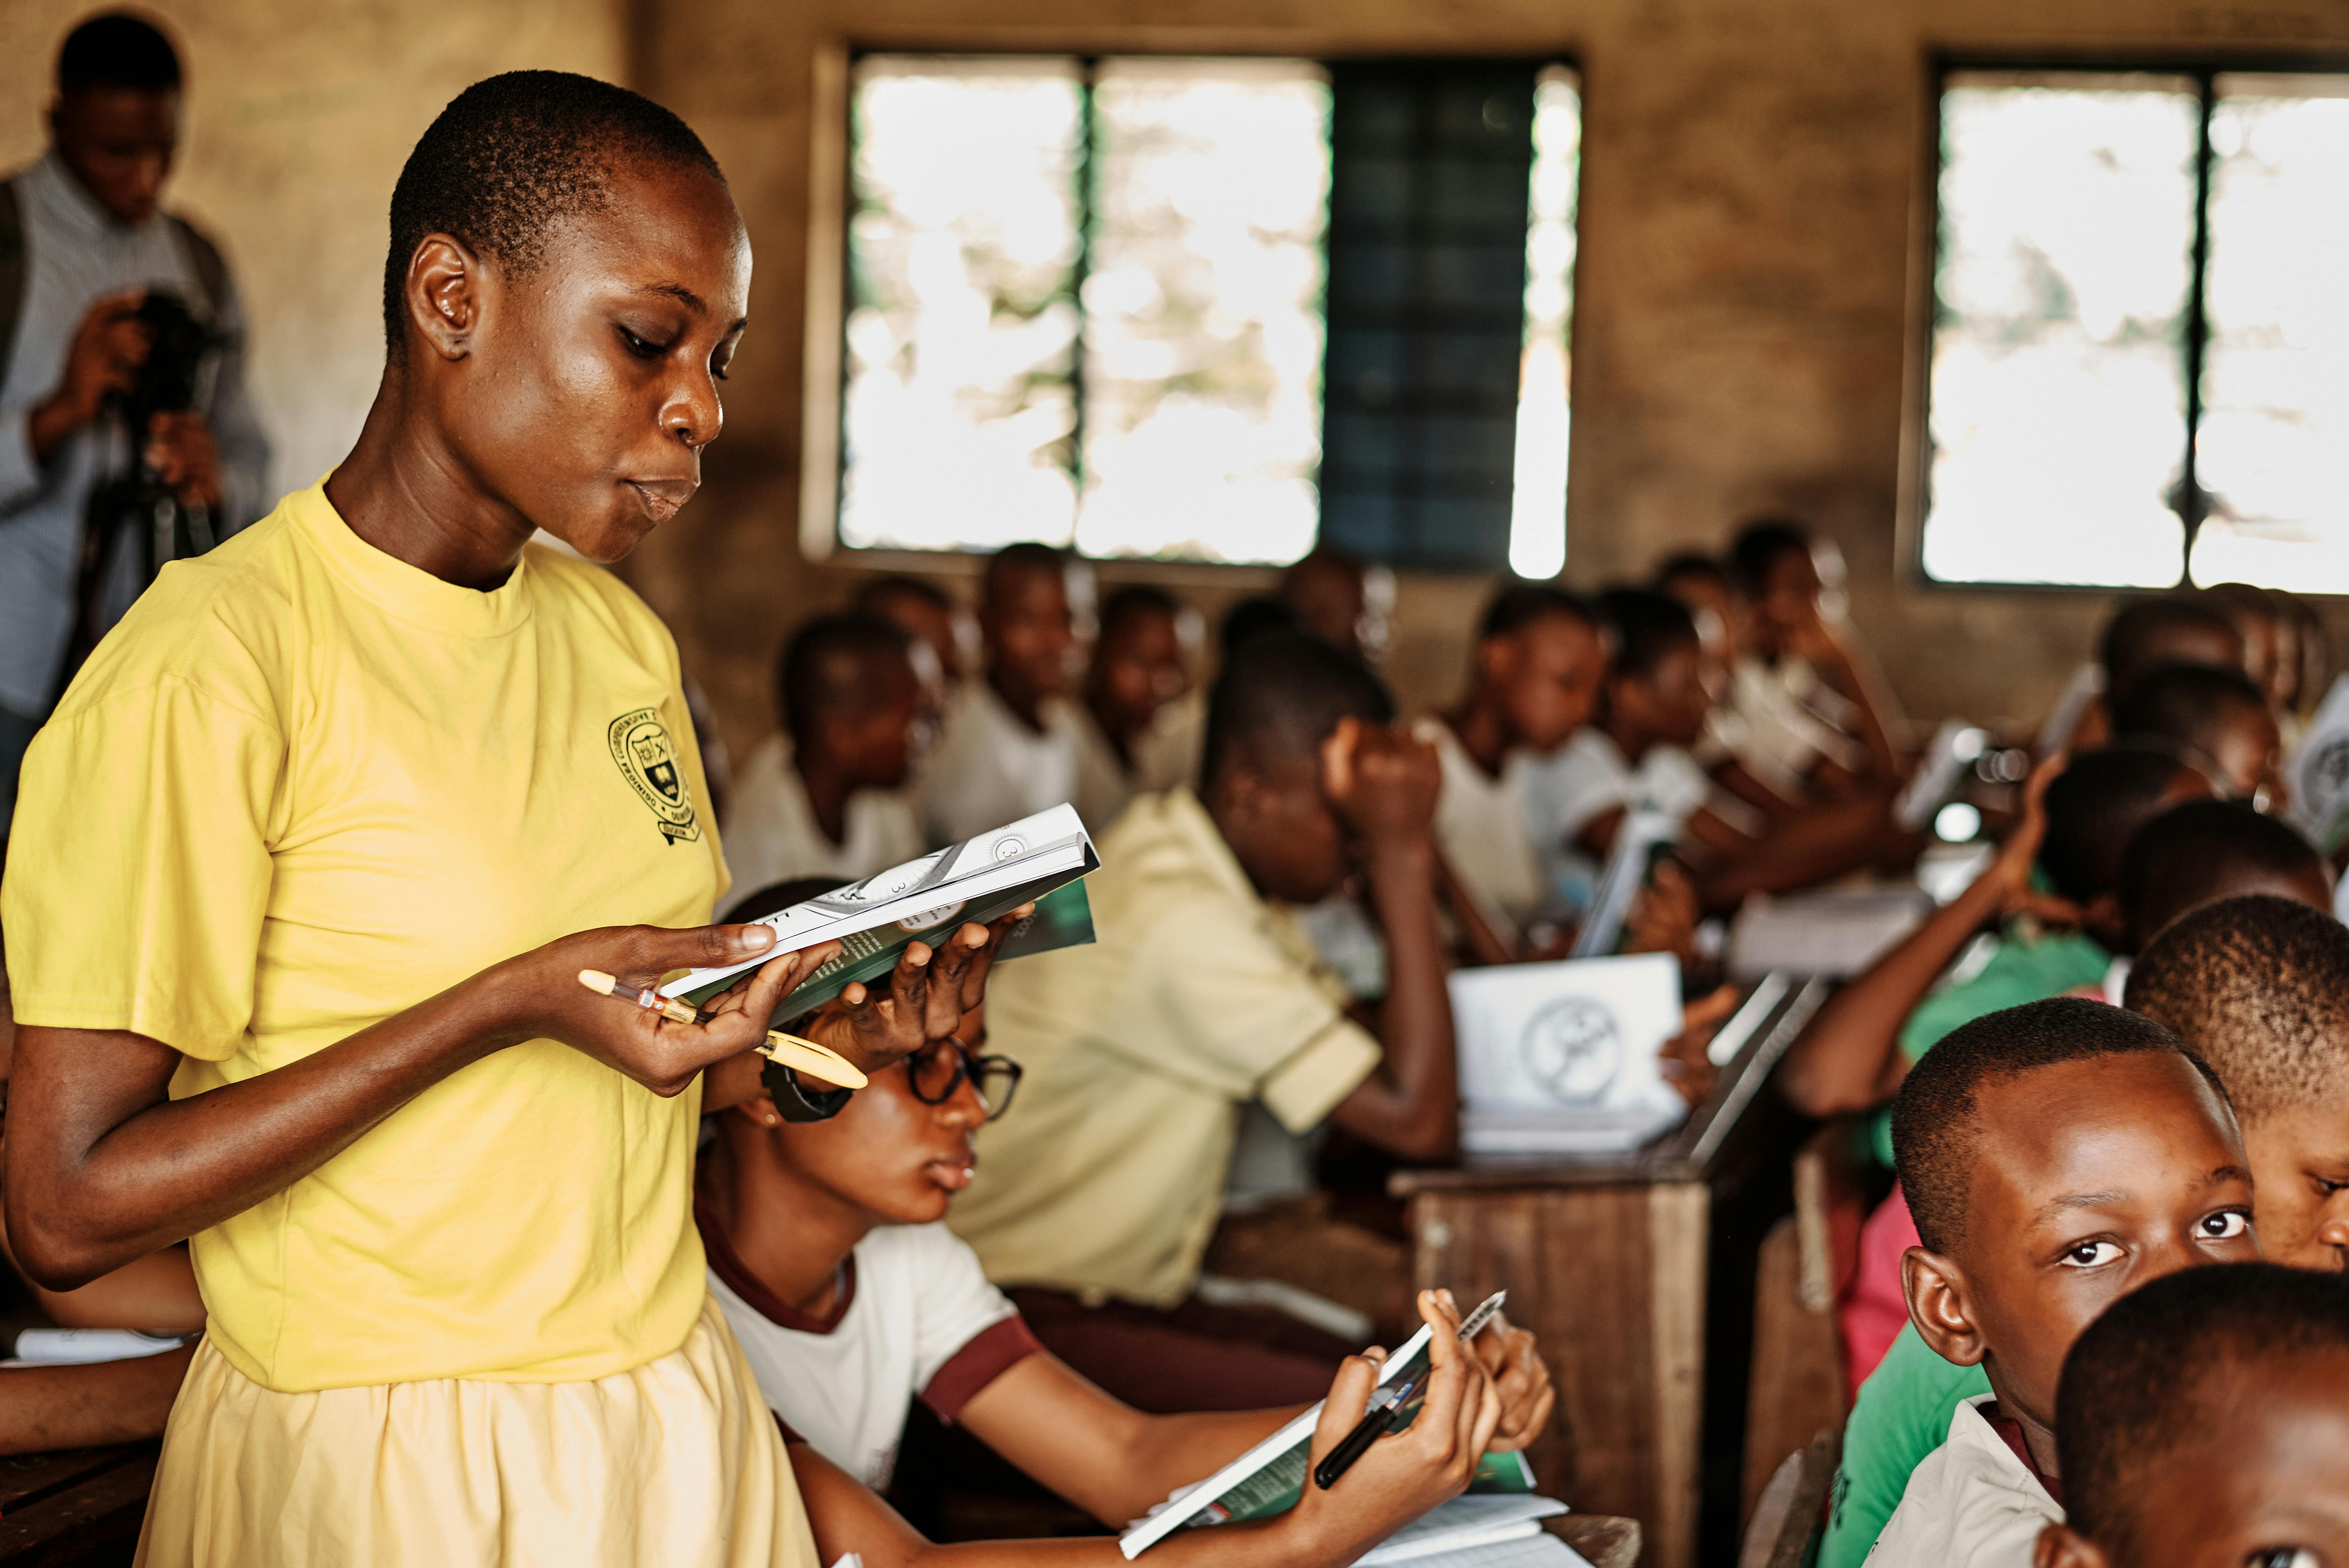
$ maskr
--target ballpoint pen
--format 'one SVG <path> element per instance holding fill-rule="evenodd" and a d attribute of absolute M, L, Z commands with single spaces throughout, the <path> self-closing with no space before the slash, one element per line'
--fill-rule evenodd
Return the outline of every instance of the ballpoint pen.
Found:
<path fill-rule="evenodd" d="M 1418 1386 L 1419 1378 L 1408 1378 L 1374 1393 L 1363 1417 L 1315 1469 L 1313 1479 L 1319 1489 L 1328 1490 L 1380 1438 L 1391 1429 L 1398 1409 Z"/>
<path fill-rule="evenodd" d="M 815 1042 L 780 1031 L 767 1030 L 764 1043 L 752 1048 L 772 1061 L 829 1084 L 853 1089 L 865 1087 L 868 1076 L 836 1053 Z M 715 1012 L 695 1007 L 680 999 L 664 998 L 651 988 L 631 991 L 605 971 L 582 970 L 577 977 L 585 989 L 626 1002 L 678 1023 L 708 1023 L 719 1015 Z"/>

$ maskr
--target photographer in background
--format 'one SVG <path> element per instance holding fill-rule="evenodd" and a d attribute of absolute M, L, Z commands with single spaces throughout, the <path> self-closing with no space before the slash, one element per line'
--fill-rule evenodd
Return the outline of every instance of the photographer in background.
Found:
<path fill-rule="evenodd" d="M 197 521 L 196 549 L 254 519 L 264 506 L 267 450 L 243 385 L 241 312 L 219 251 L 190 225 L 159 208 L 180 133 L 181 70 L 173 47 L 152 24 L 129 14 L 110 13 L 86 19 L 68 35 L 59 54 L 48 153 L 0 186 L 0 845 L 4 846 L 23 753 L 69 675 L 67 647 L 85 652 L 147 585 L 150 547 L 141 538 L 89 538 L 90 498 L 120 480 L 150 477 Z M 151 317 L 178 299 L 212 343 L 197 368 L 190 407 L 152 416 L 141 452 L 119 405 L 138 393 L 155 336 L 141 316 L 152 291 Z"/>

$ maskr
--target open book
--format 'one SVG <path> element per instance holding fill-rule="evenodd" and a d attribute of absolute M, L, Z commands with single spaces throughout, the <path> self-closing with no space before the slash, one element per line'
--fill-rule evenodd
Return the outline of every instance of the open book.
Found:
<path fill-rule="evenodd" d="M 1251 1521 L 1277 1515 L 1297 1505 L 1308 1482 L 1310 1445 L 1323 1405 L 1319 1401 L 1205 1480 L 1180 1492 L 1120 1536 L 1121 1551 L 1128 1561 L 1179 1530 Z M 1377 1382 L 1381 1386 L 1406 1376 L 1422 1381 L 1422 1387 L 1402 1402 L 1393 1430 L 1404 1430 L 1424 1403 L 1423 1375 L 1431 1364 L 1430 1330 L 1425 1324 L 1386 1359 Z M 1529 1493 L 1534 1480 L 1520 1453 L 1483 1455 L 1470 1487 L 1478 1492 Z M 1501 1308 L 1506 1292 L 1495 1292 L 1465 1317 L 1459 1332 L 1464 1342 L 1473 1339 Z"/>
<path fill-rule="evenodd" d="M 1039 908 L 999 949 L 998 961 L 1092 940 L 1090 909 L 1078 879 L 1100 867 L 1099 857 L 1073 807 L 1064 804 L 760 919 L 777 931 L 777 944 L 757 959 L 720 968 L 697 969 L 660 988 L 660 994 L 703 1003 L 772 957 L 837 940 L 843 949 L 784 998 L 773 1015 L 778 1022 L 794 1017 L 834 998 L 852 982 L 873 981 L 891 970 L 903 949 L 917 939 L 936 945 L 963 922 L 988 922 L 1032 900 Z"/>

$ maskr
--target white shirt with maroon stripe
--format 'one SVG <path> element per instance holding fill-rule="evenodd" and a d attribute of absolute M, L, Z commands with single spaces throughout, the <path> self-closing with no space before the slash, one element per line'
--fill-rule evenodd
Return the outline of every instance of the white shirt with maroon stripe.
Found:
<path fill-rule="evenodd" d="M 780 1301 L 748 1272 L 706 1215 L 697 1212 L 710 1265 L 709 1284 L 769 1403 L 790 1431 L 877 1491 L 890 1482 L 910 1398 L 918 1396 L 947 1422 L 1001 1373 L 1040 1347 L 1010 1302 L 986 1279 L 976 1254 L 941 1224 L 876 1229 L 854 1249 L 834 1309 L 828 1320 L 814 1319 Z"/>

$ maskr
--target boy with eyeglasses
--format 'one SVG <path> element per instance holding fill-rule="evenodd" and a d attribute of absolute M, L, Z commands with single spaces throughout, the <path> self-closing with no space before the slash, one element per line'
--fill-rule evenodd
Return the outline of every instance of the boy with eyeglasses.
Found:
<path fill-rule="evenodd" d="M 1004 1114 L 1021 1076 L 1017 1062 L 980 1053 L 980 1014 L 972 1012 L 957 1035 L 879 1073 L 827 1122 L 788 1123 L 758 1085 L 759 1057 L 741 1056 L 711 1071 L 705 1105 L 720 1107 L 697 1170 L 696 1215 L 710 1265 L 710 1286 L 768 1399 L 792 1436 L 876 1492 L 889 1484 L 911 1397 L 918 1397 L 946 1422 L 957 1423 L 1036 1480 L 1113 1527 L 1140 1516 L 1175 1488 L 1202 1479 L 1289 1419 L 1300 1408 L 1150 1416 L 1105 1394 L 1042 1347 L 1009 1300 L 987 1281 L 976 1254 L 939 1221 L 972 1178 L 977 1127 Z M 1518 1449 L 1544 1428 L 1554 1397 L 1531 1335 L 1498 1320 L 1475 1343 L 1503 1403 L 1490 1449 Z M 828 886 L 813 880 L 758 894 L 733 915 L 794 902 Z"/>

